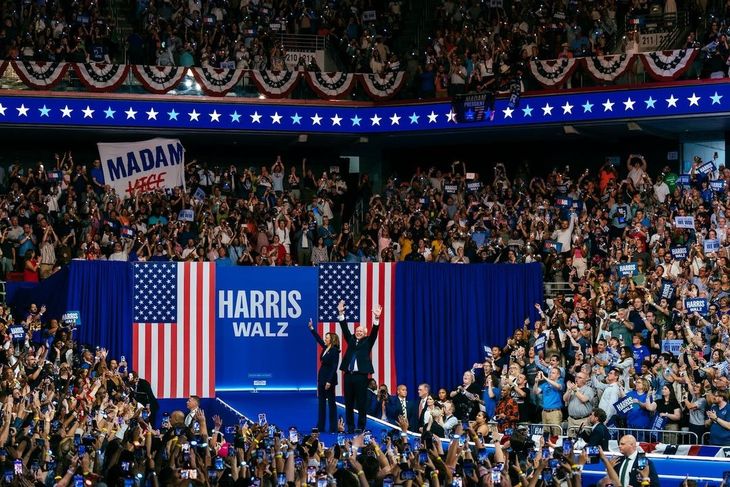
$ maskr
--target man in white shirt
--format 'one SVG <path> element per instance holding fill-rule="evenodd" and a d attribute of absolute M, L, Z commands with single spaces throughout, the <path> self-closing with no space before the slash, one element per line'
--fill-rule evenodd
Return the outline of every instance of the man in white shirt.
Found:
<path fill-rule="evenodd" d="M 625 394 L 619 383 L 621 373 L 616 369 L 611 369 L 606 376 L 605 383 L 598 380 L 594 374 L 592 380 L 592 386 L 598 391 L 602 393 L 598 407 L 605 411 L 607 415 L 605 425 L 611 425 L 613 416 L 617 413 L 613 405 L 625 395 Z"/>

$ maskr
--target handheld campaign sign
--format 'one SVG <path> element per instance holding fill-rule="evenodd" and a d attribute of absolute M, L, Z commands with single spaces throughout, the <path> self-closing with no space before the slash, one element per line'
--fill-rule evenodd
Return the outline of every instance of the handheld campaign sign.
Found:
<path fill-rule="evenodd" d="M 68 311 L 63 314 L 61 320 L 64 325 L 71 326 L 69 325 L 77 326 L 81 325 L 80 315 L 80 311 Z"/>
<path fill-rule="evenodd" d="M 22 325 L 18 325 L 16 324 L 9 327 L 9 331 L 14 341 L 21 341 L 25 339 L 26 332 Z"/>
<path fill-rule="evenodd" d="M 675 216 L 675 226 L 678 228 L 682 228 L 695 229 L 695 221 L 693 216 Z"/>
<path fill-rule="evenodd" d="M 629 396 L 625 396 L 625 397 L 612 404 L 618 415 L 624 416 L 632 409 L 633 405 L 634 398 Z"/>
<path fill-rule="evenodd" d="M 684 260 L 687 258 L 688 252 L 688 248 L 686 247 L 672 247 L 671 249 L 670 247 L 670 252 L 673 258 L 679 260 Z"/>
<path fill-rule="evenodd" d="M 176 139 L 155 138 L 150 140 L 138 142 L 110 143 L 97 143 L 104 176 L 104 182 L 115 190 L 117 194 L 129 197 L 136 193 L 143 193 L 163 189 L 185 186 L 185 151 L 180 141 Z"/>
<path fill-rule="evenodd" d="M 706 299 L 702 298 L 689 298 L 684 301 L 685 308 L 691 313 L 697 312 L 702 315 L 706 314 L 708 309 L 708 303 Z"/>
<path fill-rule="evenodd" d="M 559 253 L 563 252 L 562 251 L 562 243 L 552 240 L 546 240 L 544 243 L 544 249 L 546 252 L 552 250 L 550 249 L 554 249 Z"/>
<path fill-rule="evenodd" d="M 661 292 L 660 296 L 661 298 L 672 299 L 674 295 L 675 289 L 673 285 L 669 283 L 663 283 L 661 287 Z"/>
<path fill-rule="evenodd" d="M 711 173 L 715 171 L 716 169 L 715 165 L 713 161 L 708 161 L 698 167 L 697 170 L 700 173 L 706 175 Z"/>
<path fill-rule="evenodd" d="M 183 221 L 190 222 L 194 221 L 194 210 L 190 209 L 181 209 L 178 215 L 178 220 Z"/>
<path fill-rule="evenodd" d="M 682 340 L 662 340 L 662 353 L 669 352 L 676 356 L 680 355 L 680 349 L 685 342 Z"/>
<path fill-rule="evenodd" d="M 703 243 L 704 252 L 706 253 L 715 252 L 719 251 L 720 247 L 720 243 L 718 239 L 706 239 Z"/>
<path fill-rule="evenodd" d="M 710 186 L 713 191 L 717 192 L 721 192 L 725 190 L 725 180 L 719 179 L 721 180 L 716 180 L 710 181 Z"/>
<path fill-rule="evenodd" d="M 617 271 L 619 276 L 633 276 L 638 274 L 638 268 L 637 263 L 633 262 L 634 263 L 625 263 L 616 265 Z"/>

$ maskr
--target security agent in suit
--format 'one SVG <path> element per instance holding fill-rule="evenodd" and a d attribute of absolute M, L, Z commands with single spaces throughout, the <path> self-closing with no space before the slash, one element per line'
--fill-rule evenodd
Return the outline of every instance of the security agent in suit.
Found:
<path fill-rule="evenodd" d="M 610 434 L 605 424 L 607 416 L 605 411 L 600 408 L 594 408 L 588 419 L 589 425 L 582 426 L 579 432 L 579 436 L 586 442 L 587 446 L 601 446 L 604 451 L 608 451 L 608 447 L 610 438 Z"/>
<path fill-rule="evenodd" d="M 348 432 L 354 432 L 354 409 L 358 408 L 358 429 L 364 430 L 367 417 L 368 398 L 367 393 L 368 377 L 374 370 L 370 355 L 378 335 L 379 329 L 379 321 L 382 311 L 382 306 L 378 305 L 373 309 L 373 327 L 369 336 L 364 323 L 357 327 L 354 336 L 350 331 L 345 320 L 345 302 L 341 300 L 338 304 L 338 318 L 342 331 L 343 338 L 347 344 L 347 350 L 341 364 L 340 370 L 344 371 L 344 388 L 346 412 L 346 423 Z"/>
<path fill-rule="evenodd" d="M 318 414 L 317 427 L 321 432 L 325 431 L 325 416 L 327 411 L 329 418 L 329 432 L 334 433 L 337 431 L 337 419 L 335 397 L 335 387 L 339 381 L 337 377 L 340 353 L 339 338 L 335 333 L 326 333 L 323 340 L 314 328 L 311 318 L 308 326 L 317 343 L 321 346 L 323 350 L 320 356 L 320 365 L 318 373 L 317 385 L 318 395 Z"/>
<path fill-rule="evenodd" d="M 647 466 L 643 469 L 639 467 L 638 462 L 639 454 L 635 437 L 631 435 L 624 435 L 619 442 L 619 450 L 622 456 L 616 458 L 613 468 L 617 472 L 620 482 L 620 487 L 656 487 L 660 486 L 659 479 L 654 465 L 652 461 L 646 458 Z"/>
<path fill-rule="evenodd" d="M 417 404 L 407 398 L 407 387 L 401 384 L 397 388 L 397 392 L 395 396 L 391 396 L 388 407 L 388 420 L 393 423 L 399 424 L 399 418 L 402 416 L 408 420 L 409 424 L 409 429 L 413 430 L 417 430 L 418 421 Z"/>
<path fill-rule="evenodd" d="M 147 380 L 140 378 L 136 371 L 130 371 L 128 376 L 130 392 L 131 397 L 136 401 L 149 409 L 150 413 L 150 417 L 148 423 L 154 425 L 156 424 L 156 415 L 159 409 L 159 404 L 155 396 L 150 383 Z"/>

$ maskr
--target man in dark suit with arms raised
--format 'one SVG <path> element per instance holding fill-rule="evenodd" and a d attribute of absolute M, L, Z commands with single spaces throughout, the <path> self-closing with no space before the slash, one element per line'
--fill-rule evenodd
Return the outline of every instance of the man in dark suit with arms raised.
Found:
<path fill-rule="evenodd" d="M 343 338 L 347 345 L 347 350 L 341 364 L 340 370 L 344 371 L 344 390 L 346 410 L 346 425 L 349 432 L 353 432 L 355 423 L 354 418 L 354 409 L 358 408 L 358 429 L 364 430 L 366 424 L 368 403 L 367 388 L 369 375 L 374 372 L 371 356 L 371 351 L 378 336 L 382 306 L 378 305 L 373 309 L 373 328 L 368 336 L 366 326 L 362 322 L 355 330 L 354 336 L 350 331 L 345 318 L 345 301 L 340 301 L 337 306 L 338 312 L 338 318 L 342 331 Z"/>

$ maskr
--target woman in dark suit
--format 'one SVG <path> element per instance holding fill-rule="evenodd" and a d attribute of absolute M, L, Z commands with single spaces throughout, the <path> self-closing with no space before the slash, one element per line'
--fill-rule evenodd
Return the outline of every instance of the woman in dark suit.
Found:
<path fill-rule="evenodd" d="M 334 333 L 326 333 L 323 340 L 314 328 L 311 318 L 309 324 L 309 328 L 316 341 L 323 349 L 320 359 L 320 365 L 318 373 L 317 387 L 318 393 L 318 416 L 317 427 L 321 432 L 325 432 L 325 416 L 327 409 L 329 414 L 329 432 L 333 433 L 337 431 L 337 419 L 335 397 L 335 387 L 339 381 L 337 377 L 340 355 L 340 348 L 339 337 Z"/>

